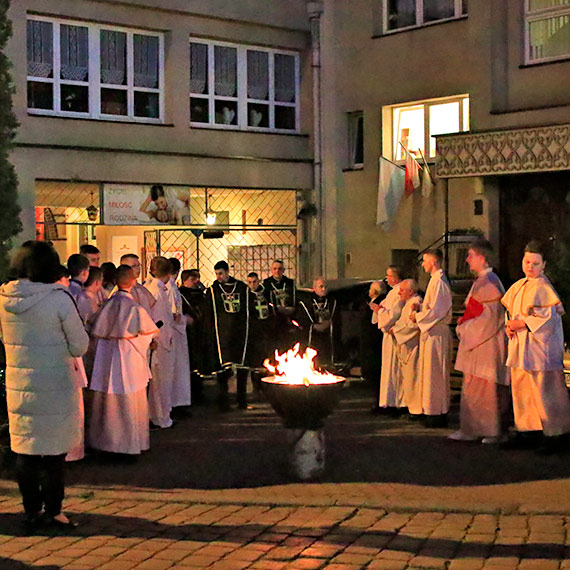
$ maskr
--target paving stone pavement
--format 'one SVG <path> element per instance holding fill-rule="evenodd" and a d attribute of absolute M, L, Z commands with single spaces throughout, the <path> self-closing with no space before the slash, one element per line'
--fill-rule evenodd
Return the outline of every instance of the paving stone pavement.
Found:
<path fill-rule="evenodd" d="M 4 570 L 29 568 L 79 570 L 99 569 L 120 570 L 165 570 L 169 568 L 207 568 L 211 570 L 406 570 L 410 569 L 491 570 L 549 570 L 570 568 L 570 518 L 562 515 L 516 515 L 430 512 L 388 512 L 384 509 L 346 506 L 318 506 L 197 503 L 147 500 L 104 499 L 73 497 L 67 501 L 67 508 L 81 525 L 67 534 L 45 530 L 34 536 L 22 536 L 19 497 L 6 495 L 0 498 L 0 568 Z"/>
<path fill-rule="evenodd" d="M 320 483 L 294 483 L 283 473 L 285 448 L 282 425 L 267 405 L 257 405 L 255 410 L 221 416 L 206 408 L 172 430 L 152 433 L 152 450 L 135 465 L 108 463 L 92 457 L 70 468 L 65 508 L 81 525 L 66 535 L 45 529 L 35 536 L 22 535 L 20 499 L 15 484 L 6 477 L 0 481 L 0 570 L 33 568 L 82 570 L 103 568 L 108 570 L 187 568 L 223 570 L 402 570 L 426 568 L 457 570 L 570 570 L 570 468 L 567 455 L 541 458 L 529 451 L 507 453 L 491 446 L 453 444 L 444 437 L 453 430 L 430 430 L 395 419 L 373 417 L 366 413 L 370 401 L 366 394 L 349 391 L 327 426 L 327 474 Z"/>

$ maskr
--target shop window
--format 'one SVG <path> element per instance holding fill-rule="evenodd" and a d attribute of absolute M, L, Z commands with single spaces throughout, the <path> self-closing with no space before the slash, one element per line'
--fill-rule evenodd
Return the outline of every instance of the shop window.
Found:
<path fill-rule="evenodd" d="M 299 68 L 298 55 L 269 49 L 207 42 L 193 39 L 190 43 L 190 119 L 193 126 L 214 126 L 227 129 L 287 131 L 298 132 L 298 96 Z"/>
<path fill-rule="evenodd" d="M 536 63 L 566 58 L 570 57 L 570 0 L 526 0 L 525 19 L 526 63 Z"/>
<path fill-rule="evenodd" d="M 160 122 L 163 118 L 163 35 L 115 28 L 87 23 L 75 23 L 36 16 L 30 16 L 27 22 L 28 98 L 28 109 L 31 113 L 83 117 L 97 119 L 123 119 L 150 122 Z"/>
<path fill-rule="evenodd" d="M 362 112 L 347 113 L 348 141 L 348 167 L 352 169 L 358 169 L 363 168 L 364 162 L 363 116 Z"/>
<path fill-rule="evenodd" d="M 457 97 L 425 101 L 407 105 L 390 107 L 392 118 L 392 160 L 405 160 L 406 150 L 420 158 L 422 154 L 427 158 L 433 158 L 436 154 L 436 142 L 435 135 L 460 132 L 469 130 L 469 97 L 464 95 Z"/>
<path fill-rule="evenodd" d="M 384 31 L 386 32 L 423 26 L 431 23 L 452 20 L 467 15 L 467 0 L 383 0 L 384 20 Z"/>

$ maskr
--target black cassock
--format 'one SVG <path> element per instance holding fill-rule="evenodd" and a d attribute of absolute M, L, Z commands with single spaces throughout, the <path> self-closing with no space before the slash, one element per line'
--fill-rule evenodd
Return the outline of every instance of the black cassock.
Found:
<path fill-rule="evenodd" d="M 275 314 L 273 305 L 268 301 L 264 286 L 260 285 L 256 291 L 249 290 L 249 307 L 250 311 L 249 332 L 246 360 L 246 364 L 251 368 L 263 368 L 263 361 L 267 358 L 273 359 L 276 346 L 275 321 Z"/>
<path fill-rule="evenodd" d="M 182 311 L 184 315 L 188 315 L 193 319 L 193 323 L 187 328 L 187 332 L 191 369 L 194 370 L 203 370 L 202 361 L 204 357 L 203 347 L 204 329 L 204 305 L 206 300 L 204 287 L 198 287 L 190 288 L 182 286 L 179 289 L 182 300 Z"/>
<path fill-rule="evenodd" d="M 310 346 L 318 351 L 318 355 L 317 360 L 320 365 L 331 364 L 334 362 L 334 324 L 336 309 L 336 300 L 330 294 L 323 297 L 317 295 L 313 292 L 310 296 L 305 299 L 300 301 L 300 309 L 299 319 L 302 323 L 304 335 L 304 342 L 306 346 Z M 330 323 L 322 330 L 318 330 L 327 323 Z"/>
<path fill-rule="evenodd" d="M 204 320 L 207 339 L 208 372 L 220 371 L 225 366 L 236 364 L 243 367 L 245 361 L 249 330 L 249 298 L 247 285 L 243 282 L 230 277 L 226 283 L 214 282 L 206 291 L 204 307 Z"/>
<path fill-rule="evenodd" d="M 282 352 L 292 347 L 295 341 L 295 337 L 297 334 L 296 327 L 291 323 L 296 317 L 295 313 L 296 307 L 296 288 L 294 280 L 284 276 L 279 282 L 271 276 L 263 280 L 264 293 L 268 301 L 273 305 L 275 312 L 275 348 L 277 348 Z"/>

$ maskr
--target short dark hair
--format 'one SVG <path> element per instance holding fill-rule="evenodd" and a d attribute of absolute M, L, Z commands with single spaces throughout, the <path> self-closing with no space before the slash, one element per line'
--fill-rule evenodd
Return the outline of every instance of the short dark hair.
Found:
<path fill-rule="evenodd" d="M 259 276 L 258 273 L 252 271 L 246 276 L 249 278 L 258 278 L 259 280 Z"/>
<path fill-rule="evenodd" d="M 438 248 L 434 248 L 432 249 L 428 249 L 424 251 L 425 256 L 426 255 L 430 255 L 436 259 L 438 263 L 442 264 L 443 258 L 443 252 Z"/>
<path fill-rule="evenodd" d="M 139 256 L 136 254 L 132 253 L 128 253 L 121 256 L 120 260 L 121 264 L 125 259 L 134 259 L 139 260 Z"/>
<path fill-rule="evenodd" d="M 68 269 L 63 265 L 61 263 L 56 271 L 56 282 L 65 277 L 69 279 L 70 275 Z"/>
<path fill-rule="evenodd" d="M 389 269 L 396 273 L 398 279 L 402 279 L 403 275 L 402 269 L 400 266 L 396 265 L 389 265 L 388 268 Z"/>
<path fill-rule="evenodd" d="M 135 274 L 133 270 L 130 266 L 126 265 L 120 265 L 116 270 L 116 281 L 118 286 L 124 285 L 127 282 L 132 282 L 135 278 Z"/>
<path fill-rule="evenodd" d="M 227 262 L 222 260 L 223 261 L 218 261 L 214 266 L 214 270 L 218 270 L 223 269 L 221 270 L 229 271 L 229 266 Z"/>
<path fill-rule="evenodd" d="M 76 277 L 83 271 L 89 269 L 90 265 L 89 260 L 85 255 L 81 254 L 72 254 L 67 261 L 67 265 L 71 278 Z"/>
<path fill-rule="evenodd" d="M 103 272 L 100 267 L 95 267 L 91 266 L 93 267 L 89 267 L 89 275 L 87 279 L 84 284 L 84 287 L 87 287 L 91 285 L 95 282 L 101 280 L 102 282 L 103 278 Z"/>
<path fill-rule="evenodd" d="M 59 256 L 53 247 L 45 241 L 34 241 L 32 242 L 26 242 L 26 245 L 21 247 L 15 255 L 11 265 L 14 274 L 19 278 L 26 278 L 33 282 L 50 283 L 54 283 L 60 279 L 60 261 Z"/>
<path fill-rule="evenodd" d="M 189 279 L 190 278 L 199 278 L 200 276 L 199 271 L 195 269 L 191 269 L 189 270 L 183 270 L 181 274 L 181 279 L 182 283 Z"/>
<path fill-rule="evenodd" d="M 284 265 L 284 264 L 283 260 L 279 259 L 276 259 L 272 262 L 274 263 L 278 263 L 282 265 Z"/>
<path fill-rule="evenodd" d="M 468 248 L 474 251 L 478 254 L 482 256 L 486 259 L 487 263 L 490 263 L 492 257 L 494 252 L 492 244 L 487 240 L 483 238 L 479 238 L 470 243 Z"/>
<path fill-rule="evenodd" d="M 538 254 L 542 256 L 543 261 L 546 261 L 546 252 L 544 247 L 542 243 L 537 240 L 532 240 L 527 243 L 524 249 L 524 253 L 531 253 Z"/>
<path fill-rule="evenodd" d="M 163 187 L 161 184 L 155 184 L 151 186 L 150 193 L 151 199 L 152 201 L 156 201 L 159 197 L 163 197 L 165 194 Z"/>
<path fill-rule="evenodd" d="M 84 244 L 80 246 L 80 248 L 79 253 L 84 255 L 91 254 L 98 254 L 101 252 L 100 251 L 97 247 L 90 244 Z"/>
<path fill-rule="evenodd" d="M 151 260 L 149 272 L 154 277 L 163 277 L 166 275 L 171 273 L 171 265 L 170 261 L 166 258 L 162 256 L 156 256 Z"/>
<path fill-rule="evenodd" d="M 179 259 L 175 257 L 170 257 L 169 260 L 171 264 L 172 268 L 172 273 L 177 275 L 180 271 L 181 267 L 181 263 Z"/>
<path fill-rule="evenodd" d="M 106 285 L 111 284 L 115 285 L 116 283 L 117 269 L 113 262 L 106 262 L 101 264 L 102 276 L 103 284 Z"/>

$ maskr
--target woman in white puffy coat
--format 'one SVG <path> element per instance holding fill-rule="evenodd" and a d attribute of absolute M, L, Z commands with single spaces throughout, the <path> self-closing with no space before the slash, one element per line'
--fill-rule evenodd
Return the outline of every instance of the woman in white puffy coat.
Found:
<path fill-rule="evenodd" d="M 11 448 L 17 455 L 17 475 L 28 527 L 35 527 L 41 519 L 43 508 L 48 522 L 56 526 L 74 526 L 61 511 L 64 493 L 64 461 L 66 453 L 76 444 L 80 434 L 80 391 L 72 373 L 73 359 L 86 353 L 89 340 L 73 299 L 64 287 L 54 283 L 59 269 L 59 257 L 53 248 L 45 242 L 29 242 L 15 256 L 11 267 L 19 279 L 4 284 L 0 289 L 0 331 L 7 355 L 6 386 Z"/>

